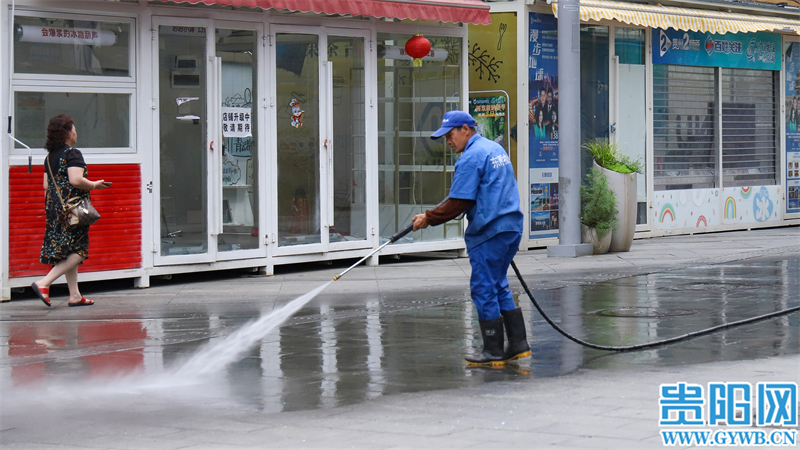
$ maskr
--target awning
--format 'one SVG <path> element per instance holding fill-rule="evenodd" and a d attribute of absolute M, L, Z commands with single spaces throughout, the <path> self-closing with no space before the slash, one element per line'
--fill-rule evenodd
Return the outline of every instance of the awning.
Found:
<path fill-rule="evenodd" d="M 370 16 L 380 18 L 390 18 L 480 24 L 491 24 L 489 5 L 479 0 L 161 0 L 167 2 L 214 5 L 284 10 L 295 12 L 309 12 L 332 15 Z"/>
<path fill-rule="evenodd" d="M 771 32 L 775 30 L 800 34 L 800 21 L 781 18 L 731 13 L 710 10 L 694 9 L 603 0 L 580 0 L 580 20 L 588 21 L 614 20 L 628 24 L 666 29 L 671 28 L 678 30 L 708 32 L 721 34 L 728 33 L 766 31 Z M 552 2 L 553 11 L 557 16 L 557 3 Z"/>

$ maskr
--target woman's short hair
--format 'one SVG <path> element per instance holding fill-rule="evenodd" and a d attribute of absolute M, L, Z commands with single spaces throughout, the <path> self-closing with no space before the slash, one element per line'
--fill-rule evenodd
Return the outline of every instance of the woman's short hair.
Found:
<path fill-rule="evenodd" d="M 47 140 L 45 147 L 48 152 L 55 150 L 64 145 L 70 132 L 72 131 L 74 124 L 73 120 L 70 116 L 62 114 L 51 118 L 47 130 Z"/>

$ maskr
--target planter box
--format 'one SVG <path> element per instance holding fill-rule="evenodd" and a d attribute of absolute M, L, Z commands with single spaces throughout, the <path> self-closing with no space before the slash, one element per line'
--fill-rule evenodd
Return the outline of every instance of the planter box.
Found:
<path fill-rule="evenodd" d="M 590 243 L 593 247 L 593 254 L 595 255 L 608 253 L 609 247 L 612 240 L 612 232 L 607 233 L 602 239 L 598 239 L 597 236 L 596 229 L 587 227 L 581 223 L 582 237 L 581 243 Z"/>
<path fill-rule="evenodd" d="M 602 168 L 595 162 L 594 167 L 598 168 L 606 175 L 609 187 L 615 194 L 618 212 L 617 218 L 619 223 L 617 229 L 611 232 L 611 241 L 609 249 L 610 252 L 625 252 L 630 250 L 635 232 L 636 227 L 637 205 L 637 180 L 636 173 L 626 174 L 615 172 Z"/>

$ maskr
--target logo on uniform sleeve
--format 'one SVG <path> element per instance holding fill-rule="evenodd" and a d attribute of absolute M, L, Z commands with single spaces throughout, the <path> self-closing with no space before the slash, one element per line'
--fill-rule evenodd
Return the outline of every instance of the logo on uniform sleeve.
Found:
<path fill-rule="evenodd" d="M 497 168 L 502 167 L 511 163 L 511 162 L 509 158 L 506 154 L 502 154 L 491 158 L 490 161 L 492 164 L 493 168 Z"/>

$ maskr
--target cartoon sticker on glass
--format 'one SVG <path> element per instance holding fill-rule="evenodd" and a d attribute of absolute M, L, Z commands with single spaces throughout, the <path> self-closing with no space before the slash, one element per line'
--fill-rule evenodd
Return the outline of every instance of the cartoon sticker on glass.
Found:
<path fill-rule="evenodd" d="M 290 103 L 292 110 L 291 121 L 291 125 L 296 128 L 300 128 L 302 125 L 302 120 L 304 113 L 304 111 L 300 109 L 300 103 L 297 99 L 293 98 Z"/>

